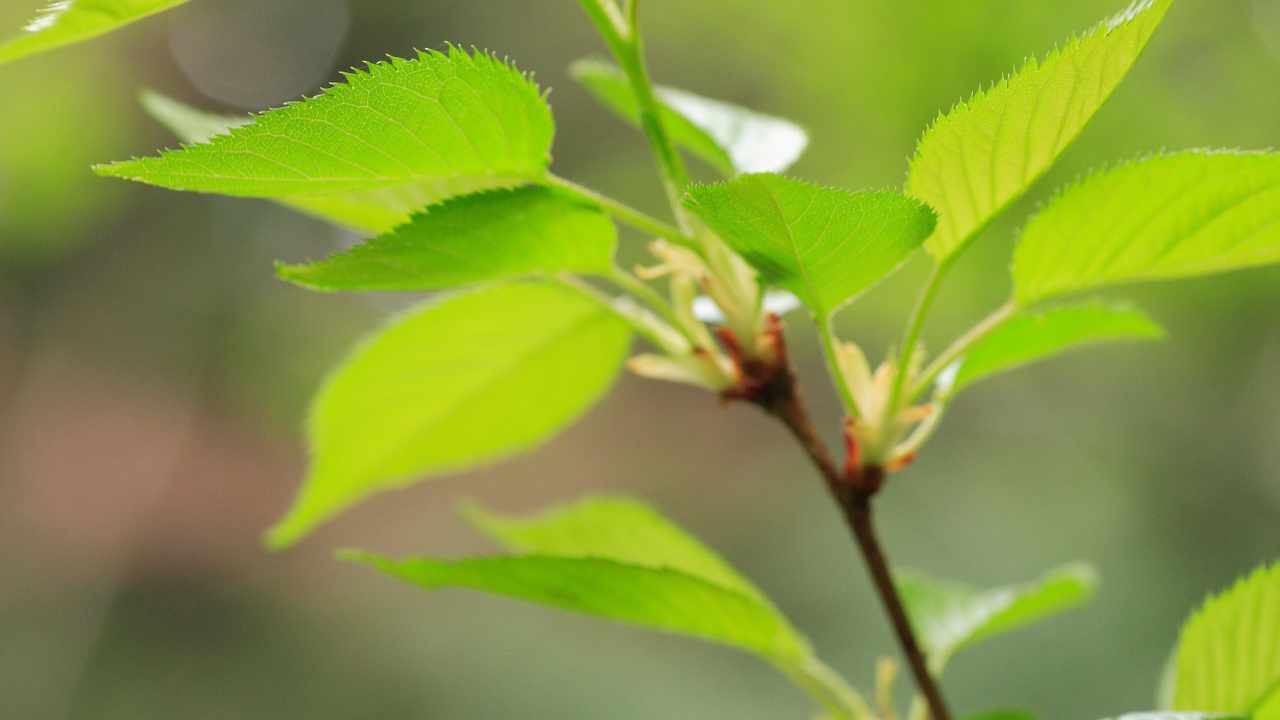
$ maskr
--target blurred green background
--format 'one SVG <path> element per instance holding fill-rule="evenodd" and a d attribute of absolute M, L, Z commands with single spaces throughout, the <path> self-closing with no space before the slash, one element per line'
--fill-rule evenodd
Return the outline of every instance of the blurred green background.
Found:
<path fill-rule="evenodd" d="M 147 86 L 217 111 L 260 109 L 315 91 L 347 65 L 453 41 L 507 53 L 547 87 L 559 121 L 556 170 L 660 213 L 662 200 L 642 139 L 594 105 L 565 75 L 570 60 L 602 50 L 572 0 L 200 0 L 101 41 L 0 68 L 0 539 L 0 716 L 7 718 L 807 718 L 807 700 L 758 662 L 728 651 L 460 591 L 429 595 L 331 560 L 335 546 L 448 555 L 489 550 L 451 514 L 459 497 L 475 497 L 503 510 L 525 510 L 593 491 L 621 491 L 652 499 L 758 580 L 834 665 L 865 687 L 890 637 L 841 523 L 802 457 L 778 429 L 746 407 L 724 408 L 699 392 L 626 378 L 608 401 L 542 451 L 490 469 L 430 483 L 368 503 L 293 552 L 272 556 L 259 549 L 259 534 L 284 508 L 305 467 L 299 431 L 309 391 L 363 329 L 413 298 L 312 295 L 273 280 L 272 260 L 316 257 L 355 238 L 266 203 L 170 193 L 94 178 L 87 166 L 175 143 L 137 107 L 136 94 Z M 1099 349 L 1018 373 L 963 396 L 925 456 L 884 493 L 880 522 L 896 563 L 984 585 L 1026 579 L 1069 559 L 1095 561 L 1105 581 L 1089 608 L 960 655 L 944 684 L 960 710 L 1023 705 L 1050 719 L 1089 719 L 1148 706 L 1179 622 L 1205 593 L 1280 552 L 1280 273 L 1278 269 L 1127 291 L 1171 329 L 1166 344 Z M 900 186 L 914 141 L 936 112 L 1114 11 L 1126 0 L 735 0 L 643 0 L 653 68 L 659 81 L 790 117 L 810 128 L 814 145 L 795 173 L 848 188 Z M 1047 192 L 1089 168 L 1171 147 L 1271 147 L 1280 137 L 1280 0 L 1180 0 L 1137 68 L 1052 175 L 986 236 L 952 277 L 928 335 L 936 348 L 1003 297 L 1014 231 Z M 842 333 L 881 350 L 895 334 L 926 265 L 918 260 L 841 317 Z M 810 330 L 793 318 L 792 341 L 814 409 L 833 432 L 839 418 Z M 33 14 L 37 0 L 0 3 L 0 28 L 17 28 Z"/>

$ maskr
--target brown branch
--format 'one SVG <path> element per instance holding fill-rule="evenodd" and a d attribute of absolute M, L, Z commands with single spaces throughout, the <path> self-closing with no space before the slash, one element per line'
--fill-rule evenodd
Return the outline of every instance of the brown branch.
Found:
<path fill-rule="evenodd" d="M 861 467 L 854 461 L 843 472 L 818 434 L 801 396 L 795 374 L 786 357 L 785 347 L 776 318 L 771 318 L 768 336 L 772 341 L 772 367 L 765 368 L 758 362 L 739 362 L 745 373 L 740 388 L 725 394 L 727 398 L 749 401 L 783 423 L 798 442 L 822 476 L 832 498 L 840 508 L 861 552 L 863 559 L 921 693 L 924 697 L 933 720 L 952 720 L 939 687 L 928 668 L 925 656 L 916 638 L 891 574 L 888 561 L 874 529 L 872 507 L 873 499 L 883 485 L 885 470 L 877 466 Z"/>

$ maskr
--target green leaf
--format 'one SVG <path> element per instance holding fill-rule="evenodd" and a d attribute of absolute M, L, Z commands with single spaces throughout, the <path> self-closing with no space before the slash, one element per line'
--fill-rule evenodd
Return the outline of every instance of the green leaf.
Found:
<path fill-rule="evenodd" d="M 1205 712 L 1246 714 L 1254 720 L 1275 720 L 1280 717 L 1280 562 L 1268 568 L 1261 568 L 1223 593 L 1211 598 L 1191 617 L 1183 628 L 1175 655 L 1174 687 L 1172 709 Z"/>
<path fill-rule="evenodd" d="M 1096 573 L 1085 564 L 1073 564 L 1059 568 L 1030 583 L 983 591 L 958 583 L 934 580 L 913 572 L 897 572 L 895 580 L 912 623 L 926 652 L 932 672 L 940 673 L 952 656 L 961 649 L 982 640 L 1008 632 L 1079 606 L 1091 598 L 1097 587 Z"/>
<path fill-rule="evenodd" d="M 630 344 L 629 326 L 603 305 L 573 289 L 555 284 L 512 284 L 487 288 L 427 303 L 402 316 L 361 346 L 335 371 L 318 394 L 311 411 L 309 436 L 312 459 L 310 472 L 289 514 L 269 533 L 269 544 L 278 547 L 289 545 L 332 516 L 377 492 L 406 486 L 422 478 L 465 469 L 536 447 L 577 418 L 606 392 L 618 374 Z"/>
<path fill-rule="evenodd" d="M 626 498 L 598 497 L 526 517 L 503 516 L 474 506 L 464 512 L 473 524 L 517 555 L 447 561 L 431 559 L 393 560 L 364 553 L 352 553 L 347 556 L 426 589 L 461 587 L 489 592 L 723 644 L 759 655 L 808 691 L 837 718 L 868 719 L 865 702 L 813 656 L 809 644 L 759 590 L 714 552 L 646 505 Z"/>
<path fill-rule="evenodd" d="M 934 228 L 934 214 L 920 202 L 895 192 L 854 192 L 822 187 L 773 174 L 746 175 L 728 182 L 691 188 L 685 203 L 758 271 L 767 283 L 788 289 L 824 318 L 900 266 Z"/>
<path fill-rule="evenodd" d="M 808 137 L 804 129 L 789 121 L 676 89 L 658 86 L 655 90 L 659 100 L 662 124 L 675 142 L 725 175 L 745 173 L 785 171 L 798 159 L 808 145 Z M 634 125 L 639 123 L 638 106 L 626 76 L 614 65 L 594 60 L 579 60 L 571 65 L 570 74 L 605 106 Z"/>
<path fill-rule="evenodd" d="M 185 3 L 188 0 L 60 0 L 48 4 L 37 16 L 23 28 L 23 33 L 0 43 L 0 64 L 97 37 L 146 17 Z"/>
<path fill-rule="evenodd" d="M 1094 301 L 1078 305 L 1059 307 L 1040 312 L 1024 311 L 1017 312 L 986 337 L 974 345 L 958 363 L 952 392 L 957 392 L 990 376 L 1051 357 L 1082 345 L 1131 340 L 1158 340 L 1164 337 L 1163 329 L 1141 310 Z"/>
<path fill-rule="evenodd" d="M 1119 15 L 1072 40 L 1040 62 L 1032 59 L 1019 71 L 940 116 L 924 134 L 911 161 L 906 190 L 932 205 L 941 216 L 937 230 L 925 245 L 939 263 L 962 251 L 991 220 L 1029 188 L 1054 162 L 1090 120 L 1130 69 L 1170 6 L 1172 0 L 1141 0 Z"/>
<path fill-rule="evenodd" d="M 1025 305 L 1058 295 L 1119 283 L 1179 278 L 1251 267 L 1280 261 L 1280 154 L 1200 151 L 1189 151 L 1150 158 L 1093 175 L 1061 193 L 1030 221 L 1016 250 L 1013 271 L 1016 300 Z"/>
<path fill-rule="evenodd" d="M 408 221 L 413 213 L 450 197 L 486 190 L 515 187 L 520 183 L 509 179 L 478 176 L 351 192 L 281 197 L 276 200 L 282 204 L 310 215 L 346 226 L 354 230 L 376 234 L 390 230 Z M 154 118 L 186 143 L 204 143 L 235 128 L 250 124 L 253 120 L 252 116 L 232 117 L 208 113 L 154 92 L 145 92 L 141 99 L 144 109 Z"/>
<path fill-rule="evenodd" d="M 544 178 L 553 135 L 551 112 L 537 86 L 514 67 L 483 52 L 471 54 L 452 46 L 447 53 L 425 52 L 410 60 L 395 58 L 346 74 L 346 82 L 330 86 L 321 95 L 256 116 L 253 122 L 200 144 L 152 157 L 96 167 L 100 174 L 135 180 L 173 189 L 269 198 L 366 191 L 411 186 L 434 188 L 459 182 L 506 186 Z"/>
<path fill-rule="evenodd" d="M 465 196 L 435 205 L 393 231 L 315 264 L 280 266 L 278 275 L 287 280 L 316 290 L 372 290 L 415 291 L 434 290 L 514 277 L 565 272 L 606 275 L 611 271 L 618 232 L 606 215 L 554 190 L 541 187 L 528 187 L 510 191 L 496 191 Z"/>

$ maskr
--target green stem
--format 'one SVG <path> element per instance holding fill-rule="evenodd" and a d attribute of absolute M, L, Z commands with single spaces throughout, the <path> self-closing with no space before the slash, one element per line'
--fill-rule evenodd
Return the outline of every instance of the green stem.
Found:
<path fill-rule="evenodd" d="M 596 26 L 629 82 L 637 103 L 640 124 L 653 151 L 671 208 L 685 234 L 692 234 L 692 225 L 681 204 L 681 198 L 688 181 L 687 171 L 682 158 L 676 150 L 662 122 L 660 108 L 645 61 L 643 44 L 637 27 L 638 11 L 638 0 L 628 0 L 625 17 L 612 0 L 579 0 Z"/>
<path fill-rule="evenodd" d="M 779 668 L 795 685 L 803 690 L 827 712 L 822 720 L 872 720 L 870 710 L 864 698 L 846 683 L 842 677 L 818 658 L 810 654 L 800 662 L 779 664 Z"/>
<path fill-rule="evenodd" d="M 549 173 L 543 181 L 544 185 L 559 189 L 586 202 L 596 205 L 620 221 L 637 229 L 686 246 L 696 245 L 696 241 L 677 227 L 572 181 Z"/>
<path fill-rule="evenodd" d="M 637 298 L 684 336 L 694 348 L 700 344 L 698 340 L 694 335 L 685 325 L 672 307 L 660 293 L 651 286 L 621 268 L 615 266 L 610 274 L 608 279 Z"/>
<path fill-rule="evenodd" d="M 888 402 L 885 404 L 886 421 L 897 413 L 908 378 L 909 371 L 929 312 L 937 297 L 943 279 L 951 264 L 945 260 L 934 266 L 909 319 L 904 334 L 897 367 Z"/>
<path fill-rule="evenodd" d="M 816 320 L 816 324 L 829 370 L 846 410 L 850 417 L 856 418 L 862 416 L 856 398 L 843 371 L 831 318 Z"/>
<path fill-rule="evenodd" d="M 927 391 L 941 373 L 974 345 L 996 329 L 1016 311 L 1017 305 L 1011 300 L 998 308 L 950 345 L 944 352 L 937 356 L 921 374 L 920 379 L 913 385 L 909 397 L 914 398 Z"/>
<path fill-rule="evenodd" d="M 612 311 L 631 326 L 635 331 L 668 354 L 681 355 L 689 352 L 692 348 L 685 336 L 652 312 L 637 304 L 630 296 L 616 297 L 611 296 L 579 278 L 566 272 L 557 276 L 558 280 L 565 285 L 595 300 Z"/>

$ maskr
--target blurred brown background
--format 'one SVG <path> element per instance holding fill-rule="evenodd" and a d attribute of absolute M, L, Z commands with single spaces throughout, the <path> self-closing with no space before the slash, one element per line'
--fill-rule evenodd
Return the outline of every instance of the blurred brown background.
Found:
<path fill-rule="evenodd" d="M 175 144 L 134 101 L 147 86 L 217 111 L 261 109 L 316 90 L 350 64 L 454 41 L 507 53 L 548 87 L 558 120 L 556 170 L 661 213 L 661 197 L 642 139 L 595 106 L 565 75 L 570 60 L 602 50 L 572 0 L 198 0 L 96 43 L 0 68 L 0 548 L 0 716 L 7 718 L 804 718 L 807 700 L 758 662 L 731 652 L 475 594 L 424 594 L 330 559 L 335 546 L 446 555 L 490 549 L 450 514 L 460 496 L 517 511 L 595 491 L 623 491 L 652 499 L 758 580 L 835 665 L 865 687 L 890 638 L 844 531 L 810 470 L 780 431 L 743 407 L 723 409 L 703 394 L 628 378 L 589 418 L 539 452 L 488 470 L 432 482 L 364 505 L 293 552 L 271 556 L 259 549 L 259 534 L 284 508 L 305 467 L 299 429 L 310 390 L 364 328 L 412 298 L 313 295 L 274 281 L 271 260 L 315 257 L 354 238 L 266 203 L 177 194 L 94 178 L 87 166 Z M 1179 622 L 1202 595 L 1280 551 L 1280 269 L 1127 291 L 1170 328 L 1166 344 L 1091 350 L 981 387 L 962 399 L 924 458 L 885 493 L 881 522 L 897 563 L 981 584 L 1027 579 L 1064 560 L 1093 560 L 1105 578 L 1099 599 L 1087 609 L 962 654 L 944 683 L 963 711 L 1021 704 L 1048 718 L 1088 719 L 1147 706 Z M 658 80 L 793 118 L 810 129 L 814 146 L 795 173 L 847 187 L 900 186 L 915 138 L 938 110 L 1120 8 L 1124 0 L 810 0 L 644 0 L 652 60 Z M 1179 0 L 1139 66 L 1051 176 L 984 239 L 954 276 L 928 333 L 935 347 L 1002 298 L 1014 230 L 1047 191 L 1089 168 L 1164 148 L 1274 145 L 1280 136 L 1280 0 Z M 918 261 L 841 317 L 842 332 L 880 349 L 893 337 L 926 266 Z M 838 417 L 810 331 L 797 320 L 791 334 L 814 406 L 832 430 Z M 37 0 L 4 0 L 0 27 L 17 28 L 33 14 Z"/>

